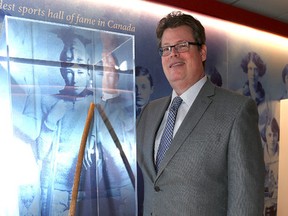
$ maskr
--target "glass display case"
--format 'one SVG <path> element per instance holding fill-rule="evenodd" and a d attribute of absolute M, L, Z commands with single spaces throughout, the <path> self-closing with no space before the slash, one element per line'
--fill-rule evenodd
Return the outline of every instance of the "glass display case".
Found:
<path fill-rule="evenodd" d="M 6 16 L 2 27 L 0 57 L 0 70 L 1 138 L 1 169 L 5 163 L 4 178 L 1 183 L 1 187 L 5 187 L 4 194 L 9 199 L 5 199 L 7 212 L 14 211 L 15 215 L 68 215 L 72 198 L 72 191 L 75 178 L 75 172 L 81 141 L 89 107 L 92 102 L 95 106 L 93 120 L 89 127 L 89 134 L 86 141 L 82 167 L 77 196 L 76 215 L 107 215 L 111 216 L 124 215 L 136 215 L 136 195 L 135 188 L 136 164 L 134 74 L 134 37 L 129 35 L 79 27 Z"/>

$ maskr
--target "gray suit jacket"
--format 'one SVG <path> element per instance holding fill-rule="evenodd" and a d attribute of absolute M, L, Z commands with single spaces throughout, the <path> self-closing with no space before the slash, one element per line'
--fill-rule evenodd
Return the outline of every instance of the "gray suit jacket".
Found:
<path fill-rule="evenodd" d="M 143 174 L 144 182 L 144 215 L 170 216 L 222 216 L 226 215 L 233 216 L 262 216 L 264 201 L 264 167 L 263 152 L 258 127 L 258 117 L 257 106 L 253 100 L 229 91 L 216 87 L 208 80 L 205 84 L 191 107 L 174 138 L 172 143 L 163 160 L 158 174 L 156 174 L 153 157 L 155 136 L 171 99 L 171 96 L 153 101 L 145 107 L 137 123 L 137 152 L 138 162 Z"/>

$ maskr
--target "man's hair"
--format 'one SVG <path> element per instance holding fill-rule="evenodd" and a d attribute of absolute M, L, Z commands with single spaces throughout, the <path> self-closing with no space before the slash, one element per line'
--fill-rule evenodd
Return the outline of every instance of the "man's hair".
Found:
<path fill-rule="evenodd" d="M 180 11 L 173 11 L 165 17 L 160 20 L 156 29 L 156 34 L 158 41 L 158 46 L 161 47 L 161 45 L 163 33 L 167 28 L 174 28 L 185 25 L 191 28 L 192 35 L 194 36 L 195 42 L 199 43 L 200 45 L 205 44 L 206 40 L 205 29 L 202 25 L 201 22 L 196 19 L 192 16 L 187 14 L 185 14 Z"/>
<path fill-rule="evenodd" d="M 135 73 L 136 77 L 141 76 L 146 76 L 148 79 L 150 83 L 151 88 L 152 87 L 154 86 L 152 77 L 148 69 L 144 67 L 140 66 L 136 66 L 135 71 Z"/>

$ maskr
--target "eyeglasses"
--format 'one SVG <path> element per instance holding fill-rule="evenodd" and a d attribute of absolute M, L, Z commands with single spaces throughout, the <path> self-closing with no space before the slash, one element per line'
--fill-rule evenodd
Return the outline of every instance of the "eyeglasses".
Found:
<path fill-rule="evenodd" d="M 190 46 L 191 45 L 200 46 L 203 44 L 196 42 L 182 42 L 171 46 L 167 46 L 161 47 L 159 49 L 159 53 L 161 57 L 170 55 L 172 51 L 173 46 L 176 52 L 177 51 L 179 53 L 187 52 L 189 50 Z"/>

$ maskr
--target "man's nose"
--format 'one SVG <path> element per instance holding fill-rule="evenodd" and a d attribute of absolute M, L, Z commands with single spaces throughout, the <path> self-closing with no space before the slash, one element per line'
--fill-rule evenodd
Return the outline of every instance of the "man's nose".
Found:
<path fill-rule="evenodd" d="M 179 54 L 178 50 L 174 47 L 171 47 L 171 51 L 170 56 L 172 53 L 172 56 L 180 55 Z"/>

